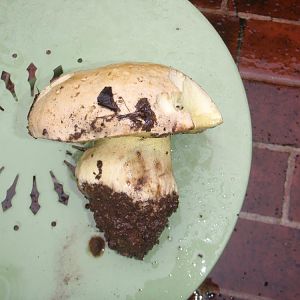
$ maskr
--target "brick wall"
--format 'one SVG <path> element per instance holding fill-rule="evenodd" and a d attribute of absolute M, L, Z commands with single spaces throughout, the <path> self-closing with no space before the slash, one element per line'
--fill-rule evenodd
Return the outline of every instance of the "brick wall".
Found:
<path fill-rule="evenodd" d="M 234 233 L 221 258 L 209 276 L 209 280 L 197 290 L 208 299 L 225 299 L 296 300 L 300 299 L 300 130 L 300 0 L 190 0 L 205 15 L 219 33 L 237 63 L 247 94 L 252 118 L 253 140 L 253 159 L 247 195 Z M 200 299 L 196 292 L 190 299 Z"/>

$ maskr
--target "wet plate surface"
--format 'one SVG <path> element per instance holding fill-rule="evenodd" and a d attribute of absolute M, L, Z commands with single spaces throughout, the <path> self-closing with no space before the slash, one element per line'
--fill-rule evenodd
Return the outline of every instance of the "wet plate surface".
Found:
<path fill-rule="evenodd" d="M 6 0 L 0 3 L 0 65 L 4 74 L 0 83 L 0 131 L 1 135 L 0 162 L 0 197 L 10 207 L 0 213 L 1 248 L 0 253 L 0 299 L 69 299 L 186 299 L 205 277 L 220 255 L 231 233 L 244 196 L 247 183 L 251 152 L 250 142 L 251 134 L 248 108 L 242 84 L 232 59 L 222 41 L 206 20 L 188 1 L 160 0 L 141 1 L 137 0 L 92 0 L 85 4 L 79 1 L 44 1 L 42 10 L 39 1 L 28 1 L 25 8 L 19 0 L 13 2 Z M 146 257 L 144 261 L 138 261 L 120 256 L 106 247 L 104 253 L 95 259 L 89 251 L 89 239 L 97 234 L 84 199 L 77 191 L 72 173 L 65 164 L 64 159 L 73 163 L 71 154 L 77 150 L 66 144 L 32 139 L 27 133 L 26 122 L 27 113 L 32 102 L 31 90 L 41 89 L 62 71 L 67 72 L 84 68 L 90 68 L 120 61 L 149 61 L 173 66 L 188 74 L 201 85 L 213 98 L 221 110 L 225 122 L 222 126 L 199 135 L 173 137 L 173 157 L 174 169 L 180 191 L 180 207 L 161 237 L 160 242 Z"/>

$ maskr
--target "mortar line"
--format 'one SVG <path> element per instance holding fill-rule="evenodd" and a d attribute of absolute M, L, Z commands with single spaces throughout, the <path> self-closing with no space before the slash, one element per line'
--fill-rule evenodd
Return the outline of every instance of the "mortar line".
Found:
<path fill-rule="evenodd" d="M 228 0 L 222 0 L 221 7 L 221 11 L 223 11 L 226 15 L 227 11 L 227 6 Z"/>
<path fill-rule="evenodd" d="M 222 15 L 225 13 L 220 9 L 204 8 L 195 6 L 200 12 L 209 13 L 218 15 Z"/>
<path fill-rule="evenodd" d="M 253 146 L 260 149 L 265 149 L 273 151 L 284 152 L 290 153 L 293 154 L 300 154 L 300 148 L 295 147 L 291 146 L 285 146 L 281 145 L 264 143 L 258 142 L 253 142 Z"/>
<path fill-rule="evenodd" d="M 300 26 L 300 21 L 296 21 L 280 18 L 273 18 L 275 17 L 261 15 L 249 13 L 239 12 L 236 15 L 236 12 L 231 11 L 227 13 L 230 15 L 234 15 L 237 16 L 241 18 L 254 20 L 269 21 L 273 22 L 289 24 L 294 25 Z"/>
<path fill-rule="evenodd" d="M 237 66 L 239 63 L 241 52 L 243 46 L 244 38 L 244 34 L 246 26 L 246 22 L 248 22 L 244 19 L 239 18 L 239 29 L 237 43 L 237 49 L 236 62 Z"/>
<path fill-rule="evenodd" d="M 277 218 L 269 216 L 264 216 L 259 214 L 246 212 L 240 212 L 239 215 L 240 218 L 243 219 L 258 222 L 271 225 L 279 225 L 287 227 L 294 229 L 300 229 L 300 223 L 298 222 L 286 220 L 280 219 L 282 218 Z"/>
<path fill-rule="evenodd" d="M 243 79 L 256 81 L 278 85 L 283 85 L 291 87 L 299 87 L 300 85 L 300 80 L 287 77 L 277 77 L 276 74 L 268 74 L 264 73 L 260 74 L 255 71 L 249 71 L 246 69 L 240 68 L 239 71 L 240 74 Z"/>
<path fill-rule="evenodd" d="M 289 221 L 289 217 L 290 199 L 290 195 L 292 183 L 293 175 L 294 174 L 296 158 L 297 154 L 295 153 L 291 153 L 288 159 L 288 162 L 286 174 L 286 178 L 284 186 L 284 196 L 282 208 L 282 222 L 284 222 Z"/>

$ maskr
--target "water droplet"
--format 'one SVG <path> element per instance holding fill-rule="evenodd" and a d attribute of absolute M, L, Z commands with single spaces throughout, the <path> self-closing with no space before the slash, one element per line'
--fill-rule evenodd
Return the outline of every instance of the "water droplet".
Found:
<path fill-rule="evenodd" d="M 192 264 L 194 268 L 195 267 L 198 265 L 195 263 Z"/>
<path fill-rule="evenodd" d="M 189 272 L 188 277 L 191 278 L 192 278 L 192 276 Z"/>
<path fill-rule="evenodd" d="M 168 240 L 171 241 L 174 239 L 170 236 L 168 236 Z"/>
<path fill-rule="evenodd" d="M 176 259 L 179 260 L 180 260 L 180 257 L 177 256 Z"/>
<path fill-rule="evenodd" d="M 224 194 L 222 197 L 223 197 L 224 199 L 228 196 Z"/>
<path fill-rule="evenodd" d="M 204 273 L 206 272 L 206 267 L 204 265 L 201 269 L 201 272 Z"/>
<path fill-rule="evenodd" d="M 142 292 L 142 288 L 141 288 L 137 291 Z"/>
<path fill-rule="evenodd" d="M 173 276 L 171 272 L 169 275 L 169 277 L 172 277 Z"/>
<path fill-rule="evenodd" d="M 210 187 L 209 192 L 214 192 L 214 190 L 215 189 L 211 188 Z"/>
<path fill-rule="evenodd" d="M 171 230 L 171 226 L 168 226 L 167 229 L 170 230 Z"/>
<path fill-rule="evenodd" d="M 158 262 L 157 261 L 153 261 L 152 264 L 153 265 L 158 265 Z"/>
<path fill-rule="evenodd" d="M 178 248 L 179 251 L 182 251 L 183 249 L 180 245 Z"/>

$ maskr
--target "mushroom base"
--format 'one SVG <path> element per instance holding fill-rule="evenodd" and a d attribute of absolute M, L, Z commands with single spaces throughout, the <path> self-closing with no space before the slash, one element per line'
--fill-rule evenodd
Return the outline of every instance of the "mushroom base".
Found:
<path fill-rule="evenodd" d="M 83 183 L 79 188 L 90 202 L 90 210 L 93 212 L 96 225 L 104 234 L 110 248 L 125 256 L 141 259 L 146 255 L 148 251 L 152 249 L 154 245 L 159 243 L 159 237 L 162 232 L 168 223 L 168 219 L 172 213 L 176 211 L 178 206 L 178 194 L 175 192 L 157 200 L 151 200 L 134 202 L 134 200 L 124 193 L 118 193 L 113 191 L 110 187 L 103 185 Z"/>

